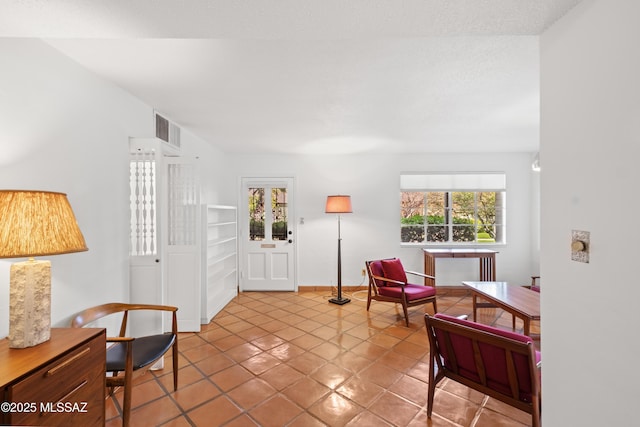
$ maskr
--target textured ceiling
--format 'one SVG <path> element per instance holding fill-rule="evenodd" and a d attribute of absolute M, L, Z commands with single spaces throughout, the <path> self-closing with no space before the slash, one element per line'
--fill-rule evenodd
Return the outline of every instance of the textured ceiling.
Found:
<path fill-rule="evenodd" d="M 192 132 L 227 152 L 286 153 L 343 153 L 372 152 L 389 153 L 485 151 L 536 151 L 539 137 L 539 34 L 580 0 L 303 0 L 177 1 L 161 0 L 41 1 L 1 1 L 0 6 L 0 37 L 39 37 L 94 72 L 125 89 Z"/>

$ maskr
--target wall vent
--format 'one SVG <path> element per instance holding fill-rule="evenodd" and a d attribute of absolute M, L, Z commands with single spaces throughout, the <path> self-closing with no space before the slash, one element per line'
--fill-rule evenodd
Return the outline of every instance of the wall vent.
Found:
<path fill-rule="evenodd" d="M 171 122 L 167 119 L 156 113 L 155 116 L 156 137 L 162 140 L 174 149 L 179 151 L 181 146 L 180 137 L 180 127 L 175 124 Z"/>

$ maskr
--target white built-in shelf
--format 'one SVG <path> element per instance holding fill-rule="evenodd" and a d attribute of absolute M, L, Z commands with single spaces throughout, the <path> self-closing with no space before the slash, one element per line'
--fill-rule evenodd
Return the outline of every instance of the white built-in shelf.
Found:
<path fill-rule="evenodd" d="M 205 246 L 203 250 L 203 262 L 202 295 L 201 324 L 207 324 L 230 301 L 237 295 L 238 287 L 238 271 L 237 208 L 232 206 L 205 205 L 202 213 Z"/>

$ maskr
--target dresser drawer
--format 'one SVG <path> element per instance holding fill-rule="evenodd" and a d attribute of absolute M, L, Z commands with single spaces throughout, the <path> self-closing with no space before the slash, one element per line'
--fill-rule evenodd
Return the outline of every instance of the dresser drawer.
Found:
<path fill-rule="evenodd" d="M 105 337 L 104 333 L 80 345 L 39 369 L 27 377 L 7 387 L 7 396 L 11 402 L 29 403 L 34 411 L 11 414 L 11 424 L 59 426 L 82 426 L 103 425 L 104 407 L 105 357 Z"/>

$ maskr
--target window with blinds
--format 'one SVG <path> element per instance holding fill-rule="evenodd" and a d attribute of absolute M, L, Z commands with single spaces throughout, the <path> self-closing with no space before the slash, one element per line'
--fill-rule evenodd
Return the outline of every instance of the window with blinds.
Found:
<path fill-rule="evenodd" d="M 506 242 L 505 224 L 506 190 L 506 174 L 497 172 L 488 173 L 403 173 L 400 177 L 401 244 L 493 244 Z"/>

